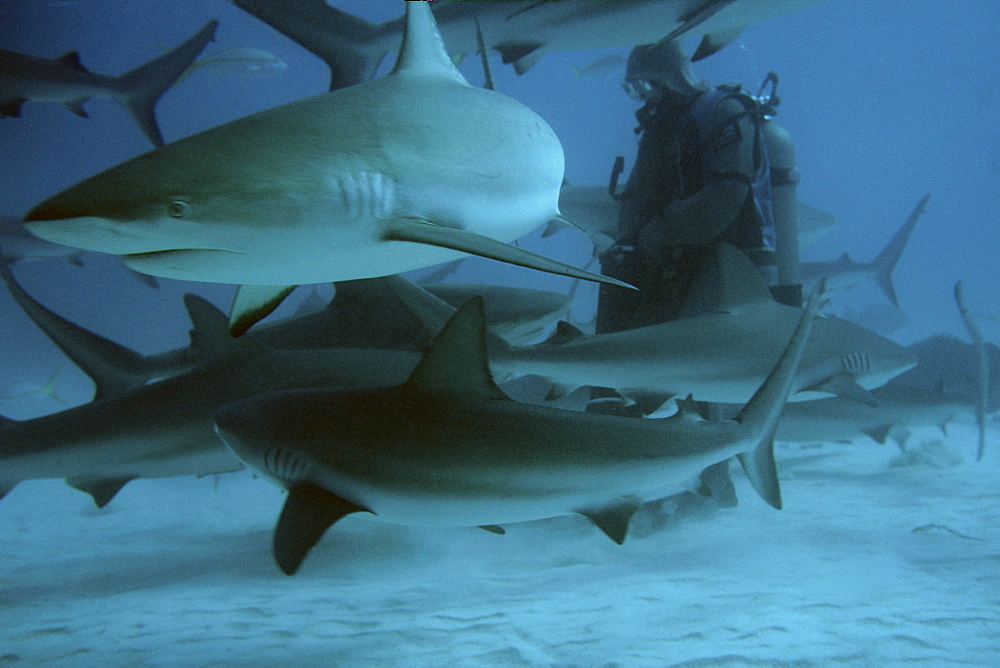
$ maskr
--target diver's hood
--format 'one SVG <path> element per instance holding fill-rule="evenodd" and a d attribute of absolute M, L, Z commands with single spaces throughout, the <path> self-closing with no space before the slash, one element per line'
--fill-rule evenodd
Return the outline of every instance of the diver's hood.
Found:
<path fill-rule="evenodd" d="M 647 82 L 661 86 L 682 97 L 694 96 L 705 91 L 705 84 L 695 77 L 690 65 L 689 57 L 675 39 L 650 44 L 640 45 L 633 48 L 628 58 L 625 79 L 626 84 L 642 82 Z"/>

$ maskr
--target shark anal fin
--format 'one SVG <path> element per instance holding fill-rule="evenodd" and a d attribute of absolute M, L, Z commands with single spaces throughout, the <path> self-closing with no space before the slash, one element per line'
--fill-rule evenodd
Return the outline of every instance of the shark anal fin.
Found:
<path fill-rule="evenodd" d="M 869 391 L 860 386 L 852 377 L 844 373 L 840 373 L 830 377 L 819 383 L 804 389 L 811 391 L 827 392 L 839 397 L 850 399 L 872 407 L 878 406 L 878 399 Z"/>
<path fill-rule="evenodd" d="M 888 440 L 895 427 L 895 424 L 890 423 L 864 429 L 861 431 L 866 435 L 880 444 L 884 445 Z"/>
<path fill-rule="evenodd" d="M 622 497 L 607 505 L 575 511 L 587 518 L 617 544 L 622 544 L 626 537 L 629 524 L 631 519 L 639 509 L 642 501 L 637 497 Z"/>
<path fill-rule="evenodd" d="M 631 289 L 636 288 L 624 282 L 577 268 L 476 233 L 461 229 L 444 227 L 430 222 L 411 220 L 396 222 L 385 232 L 383 238 L 387 241 L 404 241 L 446 248 L 545 272 L 614 285 Z"/>
<path fill-rule="evenodd" d="M 347 515 L 359 512 L 371 512 L 345 500 L 330 492 L 310 483 L 298 483 L 290 489 L 276 527 L 273 539 L 273 555 L 280 569 L 287 575 L 294 575 L 306 555 L 318 541 L 329 527 Z"/>
<path fill-rule="evenodd" d="M 736 507 L 738 503 L 735 488 L 729 473 L 729 460 L 727 459 L 703 470 L 699 476 L 698 494 L 713 498 L 721 507 L 727 508 Z"/>
<path fill-rule="evenodd" d="M 231 335 L 237 337 L 243 335 L 252 326 L 275 310 L 288 295 L 294 290 L 296 286 L 241 285 L 234 296 L 229 318 L 229 331 Z"/>
<path fill-rule="evenodd" d="M 136 477 L 107 478 L 89 477 L 76 477 L 66 479 L 66 483 L 75 489 L 89 494 L 98 508 L 104 508 L 125 485 Z"/>
<path fill-rule="evenodd" d="M 496 525 L 484 525 L 477 527 L 494 534 L 499 535 L 505 535 L 506 531 L 500 526 Z"/>

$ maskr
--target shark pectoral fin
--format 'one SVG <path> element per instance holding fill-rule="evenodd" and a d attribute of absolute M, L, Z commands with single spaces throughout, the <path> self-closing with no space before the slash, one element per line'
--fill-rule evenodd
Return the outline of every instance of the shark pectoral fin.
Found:
<path fill-rule="evenodd" d="M 697 49 L 691 58 L 694 63 L 710 56 L 719 51 L 738 37 L 744 28 L 741 27 L 733 29 L 704 35 Z"/>
<path fill-rule="evenodd" d="M 838 373 L 817 384 L 804 389 L 809 391 L 826 392 L 836 396 L 854 400 L 872 407 L 878 406 L 878 399 L 869 391 L 860 386 L 851 376 L 845 373 Z"/>
<path fill-rule="evenodd" d="M 241 336 L 252 326 L 275 310 L 281 303 L 297 286 L 242 285 L 237 288 L 230 311 L 229 326 L 229 333 L 235 337 Z"/>
<path fill-rule="evenodd" d="M 540 43 L 507 43 L 496 45 L 494 48 L 500 53 L 503 64 L 513 63 L 516 73 L 520 75 L 527 71 L 532 66 L 536 63 L 543 53 L 542 46 L 544 45 Z"/>
<path fill-rule="evenodd" d="M 617 544 L 622 544 L 625 540 L 630 520 L 638 510 L 642 502 L 638 497 L 622 497 L 604 506 L 579 510 L 575 511 L 579 514 L 584 516 L 600 529 Z"/>
<path fill-rule="evenodd" d="M 768 504 L 778 510 L 782 509 L 782 504 L 779 481 L 773 454 L 773 447 L 774 435 L 773 431 L 764 437 L 755 449 L 749 452 L 738 454 L 737 457 L 753 487 Z"/>
<path fill-rule="evenodd" d="M 484 525 L 477 527 L 494 534 L 499 535 L 505 535 L 506 531 L 500 526 L 496 525 Z"/>
<path fill-rule="evenodd" d="M 90 495 L 98 508 L 104 508 L 128 482 L 134 480 L 136 476 L 118 478 L 86 477 L 66 478 L 66 483 L 73 488 Z"/>
<path fill-rule="evenodd" d="M 287 575 L 294 575 L 306 555 L 318 541 L 329 527 L 347 515 L 360 512 L 371 512 L 311 483 L 298 483 L 290 489 L 275 529 L 273 540 L 273 555 L 280 569 Z"/>
<path fill-rule="evenodd" d="M 609 284 L 631 289 L 637 288 L 619 280 L 586 271 L 467 230 L 445 227 L 428 222 L 408 220 L 394 223 L 384 234 L 383 239 L 389 241 L 405 241 L 446 248 L 545 272 Z"/>

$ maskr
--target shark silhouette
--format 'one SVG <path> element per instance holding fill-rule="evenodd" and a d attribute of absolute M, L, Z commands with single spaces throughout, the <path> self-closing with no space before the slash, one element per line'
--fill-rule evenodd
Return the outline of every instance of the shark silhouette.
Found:
<path fill-rule="evenodd" d="M 693 59 L 703 59 L 727 45 L 746 25 L 818 4 L 826 0 L 617 0 L 610 2 L 568 2 L 545 0 L 481 2 L 436 2 L 435 14 L 450 52 L 462 55 L 479 52 L 476 34 L 481 30 L 486 48 L 499 52 L 504 63 L 512 63 L 518 74 L 524 73 L 547 52 L 629 46 L 698 33 L 705 36 Z M 404 25 L 402 17 L 377 25 L 328 5 L 324 0 L 232 0 L 235 5 L 260 19 L 324 60 L 331 69 L 331 90 L 370 80 L 387 52 L 395 48 Z"/>
<path fill-rule="evenodd" d="M 426 526 L 478 526 L 502 533 L 497 525 L 571 514 L 583 514 L 618 544 L 624 541 L 630 519 L 643 501 L 663 496 L 663 489 L 693 477 L 705 468 L 736 455 L 758 493 L 774 508 L 782 507 L 773 454 L 773 434 L 818 306 L 820 291 L 816 291 L 775 368 L 735 420 L 709 423 L 684 410 L 669 419 L 639 419 L 556 409 L 511 401 L 494 383 L 489 372 L 481 299 L 473 299 L 455 314 L 404 384 L 370 391 L 318 390 L 274 393 L 228 404 L 216 412 L 216 430 L 225 442 L 246 464 L 290 491 L 274 533 L 274 555 L 281 571 L 295 574 L 303 558 L 332 524 L 352 513 L 371 513 L 386 522 Z"/>
<path fill-rule="evenodd" d="M 387 275 L 428 266 L 470 253 L 536 269 L 620 285 L 626 285 L 506 244 L 559 215 L 557 204 L 564 166 L 561 143 L 543 119 L 523 105 L 496 92 L 470 86 L 453 65 L 443 47 L 427 2 L 407 1 L 407 27 L 394 71 L 381 79 L 266 110 L 183 139 L 94 176 L 41 203 L 26 215 L 28 230 L 45 240 L 124 256 L 125 265 L 140 272 L 177 279 L 242 284 L 232 307 L 231 331 L 238 335 L 276 307 L 295 285 Z"/>
<path fill-rule="evenodd" d="M 87 118 L 82 103 L 93 97 L 107 97 L 118 101 L 128 112 L 149 140 L 156 146 L 163 146 L 164 142 L 152 109 L 158 100 L 184 73 L 207 43 L 213 40 L 218 21 L 209 22 L 196 34 L 168 53 L 118 77 L 114 77 L 91 72 L 82 65 L 78 53 L 74 51 L 53 60 L 45 59 L 0 49 L 0 117 L 20 117 L 22 104 L 29 100 L 61 103 L 76 115 Z"/>

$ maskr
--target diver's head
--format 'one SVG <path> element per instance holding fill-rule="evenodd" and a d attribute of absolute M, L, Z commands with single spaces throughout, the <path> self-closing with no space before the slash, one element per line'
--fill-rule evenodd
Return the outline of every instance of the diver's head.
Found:
<path fill-rule="evenodd" d="M 665 98 L 676 104 L 687 104 L 709 89 L 707 84 L 695 77 L 691 69 L 688 55 L 684 51 L 677 40 L 667 40 L 651 44 L 640 45 L 633 48 L 629 55 L 623 87 L 630 96 L 639 100 L 656 103 Z"/>

